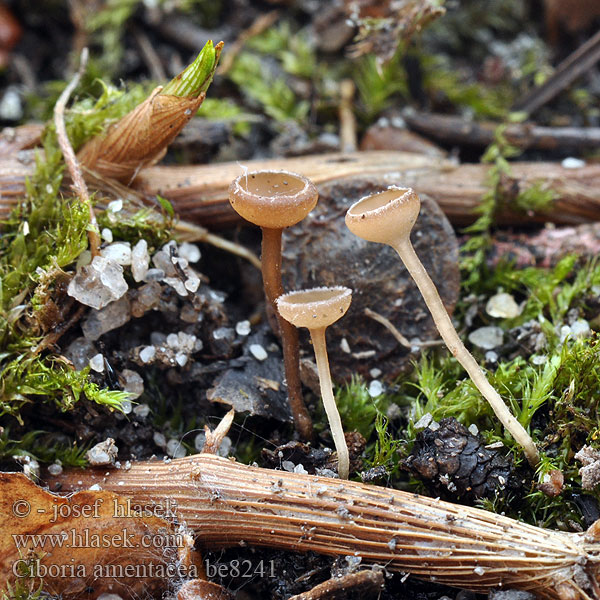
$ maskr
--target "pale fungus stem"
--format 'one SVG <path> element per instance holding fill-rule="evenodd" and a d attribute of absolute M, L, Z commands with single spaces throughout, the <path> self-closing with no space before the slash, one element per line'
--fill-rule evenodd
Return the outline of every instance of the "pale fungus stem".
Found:
<path fill-rule="evenodd" d="M 346 215 L 346 223 L 350 230 L 358 236 L 369 241 L 384 243 L 395 249 L 418 287 L 431 314 L 442 338 L 453 355 L 465 369 L 478 389 L 488 402 L 498 418 L 522 448 L 530 464 L 535 467 L 539 461 L 539 453 L 531 437 L 510 411 L 496 390 L 491 386 L 481 368 L 466 348 L 457 333 L 439 295 L 436 287 L 414 250 L 410 240 L 410 233 L 419 213 L 420 201 L 416 193 L 411 189 L 392 188 L 386 191 L 366 197 L 351 206 Z"/>
<path fill-rule="evenodd" d="M 349 453 L 338 408 L 334 397 L 328 357 L 326 346 L 325 328 L 310 329 L 311 338 L 313 345 L 319 377 L 321 394 L 323 403 L 330 427 L 332 436 L 338 457 L 338 472 L 341 479 L 348 479 L 349 473 Z"/>
<path fill-rule="evenodd" d="M 280 296 L 277 300 L 277 307 L 281 316 L 293 327 L 305 327 L 309 329 L 315 354 L 320 384 L 320 388 L 324 406 L 328 419 L 334 443 L 338 456 L 338 471 L 340 478 L 347 479 L 349 475 L 349 454 L 338 409 L 334 397 L 327 352 L 325 334 L 326 328 L 344 315 L 350 306 L 351 298 L 351 290 L 343 287 L 324 288 L 296 291 Z"/>

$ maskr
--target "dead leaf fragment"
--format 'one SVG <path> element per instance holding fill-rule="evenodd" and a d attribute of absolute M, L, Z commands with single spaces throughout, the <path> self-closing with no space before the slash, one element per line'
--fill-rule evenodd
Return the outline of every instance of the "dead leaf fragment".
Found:
<path fill-rule="evenodd" d="M 89 490 L 78 492 L 68 497 L 59 496 L 44 490 L 20 473 L 0 473 L 0 530 L 4 533 L 0 538 L 0 579 L 11 585 L 26 577 L 28 582 L 44 580 L 44 591 L 54 595 L 92 599 L 106 592 L 118 594 L 126 598 L 160 592 L 174 578 L 200 576 L 195 562 L 183 562 L 179 559 L 193 543 L 193 538 L 184 532 L 176 531 L 167 519 L 172 513 L 172 507 L 159 505 L 143 510 L 137 508 L 129 499 L 110 492 Z"/>

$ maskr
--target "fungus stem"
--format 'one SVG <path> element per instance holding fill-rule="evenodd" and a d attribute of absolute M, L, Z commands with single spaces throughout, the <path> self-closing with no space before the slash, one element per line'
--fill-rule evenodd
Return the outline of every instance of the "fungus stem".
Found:
<path fill-rule="evenodd" d="M 313 436 L 312 421 L 303 399 L 299 371 L 299 338 L 297 328 L 281 317 L 276 307 L 275 300 L 284 293 L 281 278 L 281 249 L 282 229 L 262 227 L 262 249 L 261 262 L 263 282 L 266 297 L 277 319 L 282 345 L 284 368 L 289 402 L 296 429 L 305 440 L 311 440 Z"/>
<path fill-rule="evenodd" d="M 539 462 L 539 453 L 532 439 L 522 425 L 512 414 L 496 390 L 491 386 L 479 365 L 468 351 L 459 337 L 443 304 L 438 292 L 429 275 L 417 255 L 409 239 L 404 238 L 396 242 L 390 244 L 397 252 L 419 289 L 431 313 L 435 323 L 443 339 L 451 353 L 459 362 L 467 372 L 480 392 L 487 400 L 498 418 L 513 437 L 517 443 L 521 445 L 529 463 L 535 467 Z"/>
<path fill-rule="evenodd" d="M 325 327 L 309 329 L 315 354 L 320 383 L 320 387 L 323 403 L 328 419 L 333 439 L 338 456 L 338 471 L 340 479 L 348 479 L 349 473 L 349 454 L 341 420 L 335 399 L 333 394 L 332 383 L 326 346 L 325 331 Z"/>

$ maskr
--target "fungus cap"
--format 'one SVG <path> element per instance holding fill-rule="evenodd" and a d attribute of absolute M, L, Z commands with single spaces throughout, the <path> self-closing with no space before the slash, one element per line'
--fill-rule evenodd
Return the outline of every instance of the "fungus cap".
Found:
<path fill-rule="evenodd" d="M 326 327 L 334 323 L 346 313 L 351 303 L 352 290 L 345 287 L 339 286 L 337 287 L 322 287 L 306 290 L 294 291 L 280 296 L 276 301 L 278 309 L 282 317 L 297 327 L 305 327 L 311 329 Z"/>
<path fill-rule="evenodd" d="M 408 236 L 418 216 L 420 208 L 420 200 L 417 194 L 410 188 L 401 188 L 392 186 L 385 191 L 366 196 L 354 204 L 348 209 L 345 220 L 347 227 L 356 235 L 368 241 L 390 244 L 396 242 L 402 237 Z"/>
<path fill-rule="evenodd" d="M 257 171 L 238 176 L 231 184 L 229 188 L 229 199 L 232 206 L 237 213 L 245 219 L 261 227 L 277 229 L 294 225 L 303 219 L 316 205 L 318 198 L 318 193 L 316 188 L 310 180 L 299 174 L 283 171 Z"/>

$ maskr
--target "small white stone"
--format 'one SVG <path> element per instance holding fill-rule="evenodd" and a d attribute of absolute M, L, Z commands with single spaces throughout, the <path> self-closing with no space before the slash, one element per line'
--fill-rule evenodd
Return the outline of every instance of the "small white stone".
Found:
<path fill-rule="evenodd" d="M 167 335 L 166 340 L 166 344 L 170 347 L 176 349 L 174 348 L 179 348 L 180 343 L 178 335 L 175 333 L 171 333 Z"/>
<path fill-rule="evenodd" d="M 111 229 L 107 228 L 103 228 L 101 232 L 101 236 L 103 240 L 110 244 L 113 240 L 113 234 Z"/>
<path fill-rule="evenodd" d="M 498 355 L 495 351 L 491 350 L 487 350 L 485 354 L 485 358 L 488 363 L 496 363 L 498 360 Z"/>
<path fill-rule="evenodd" d="M 114 261 L 97 255 L 89 265 L 78 268 L 76 273 L 69 283 L 67 293 L 83 304 L 99 310 L 111 302 L 120 298 L 127 292 L 128 287 L 123 276 L 123 267 Z"/>
<path fill-rule="evenodd" d="M 542 365 L 546 363 L 548 359 L 549 358 L 545 355 L 532 355 L 530 359 L 533 365 Z"/>
<path fill-rule="evenodd" d="M 146 418 L 149 414 L 150 412 L 150 408 L 148 404 L 144 403 L 134 406 L 133 411 L 134 415 L 142 419 Z"/>
<path fill-rule="evenodd" d="M 376 379 L 381 376 L 382 372 L 381 369 L 377 368 L 371 368 L 369 372 L 370 376 L 374 379 Z"/>
<path fill-rule="evenodd" d="M 118 199 L 110 202 L 107 207 L 107 210 L 113 213 L 115 213 L 121 211 L 123 207 L 123 201 L 122 199 Z"/>
<path fill-rule="evenodd" d="M 183 367 L 187 364 L 188 360 L 188 355 L 182 352 L 178 352 L 175 356 L 175 360 L 177 364 L 181 367 Z"/>
<path fill-rule="evenodd" d="M 250 344 L 249 350 L 256 360 L 263 361 L 269 356 L 263 346 L 259 344 Z"/>
<path fill-rule="evenodd" d="M 200 432 L 195 436 L 194 441 L 194 445 L 195 449 L 199 452 L 202 452 L 206 442 L 206 435 L 204 432 Z"/>
<path fill-rule="evenodd" d="M 432 422 L 433 418 L 430 412 L 428 412 L 422 416 L 414 425 L 415 429 L 424 429 L 428 427 L 431 422 Z"/>
<path fill-rule="evenodd" d="M 248 320 L 244 320 L 237 323 L 236 322 L 235 330 L 238 335 L 242 336 L 246 336 L 250 334 L 251 330 L 251 325 L 249 321 Z"/>
<path fill-rule="evenodd" d="M 170 457 L 175 458 L 181 458 L 185 457 L 187 453 L 185 447 L 181 444 L 179 440 L 172 438 L 167 442 L 166 447 L 166 452 Z"/>
<path fill-rule="evenodd" d="M 132 276 L 136 282 L 142 282 L 147 275 L 149 270 L 149 262 L 150 260 L 148 252 L 148 246 L 146 240 L 140 239 L 133 248 L 131 254 L 131 264 Z"/>
<path fill-rule="evenodd" d="M 132 405 L 131 401 L 127 400 L 123 400 L 121 404 L 121 412 L 126 415 L 131 413 L 132 411 Z"/>
<path fill-rule="evenodd" d="M 123 389 L 130 394 L 130 400 L 134 400 L 140 397 L 144 391 L 144 385 L 143 378 L 135 371 L 128 369 L 123 369 L 121 375 L 124 380 Z"/>
<path fill-rule="evenodd" d="M 287 461 L 282 461 L 281 465 L 284 470 L 290 472 L 294 472 L 295 465 L 292 461 L 286 460 Z"/>
<path fill-rule="evenodd" d="M 53 476 L 57 476 L 61 474 L 63 472 L 63 468 L 60 464 L 56 463 L 54 463 L 48 466 L 48 470 L 49 474 Z"/>
<path fill-rule="evenodd" d="M 308 474 L 308 473 L 302 464 L 299 464 L 295 466 L 293 470 L 294 473 L 303 474 Z"/>
<path fill-rule="evenodd" d="M 477 436 L 479 432 L 477 425 L 474 423 L 472 423 L 468 428 L 468 430 L 473 436 Z"/>
<path fill-rule="evenodd" d="M 90 358 L 89 363 L 90 368 L 94 371 L 101 373 L 104 371 L 104 359 L 103 354 L 99 353 Z"/>
<path fill-rule="evenodd" d="M 190 268 L 185 273 L 189 275 L 184 284 L 187 291 L 194 293 L 198 290 L 200 283 L 200 279 Z"/>
<path fill-rule="evenodd" d="M 113 438 L 108 438 L 105 440 L 97 444 L 87 451 L 86 457 L 91 466 L 98 466 L 115 464 L 114 463 L 118 453 L 118 449 Z"/>
<path fill-rule="evenodd" d="M 591 331 L 589 323 L 583 319 L 577 319 L 571 326 L 571 332 L 574 337 L 579 338 L 584 338 L 589 337 Z"/>
<path fill-rule="evenodd" d="M 100 491 L 102 490 L 101 486 L 97 483 L 94 484 L 89 487 L 90 492 L 91 491 Z M 104 596 L 110 595 L 112 594 L 103 594 L 98 597 L 98 600 Z"/>
<path fill-rule="evenodd" d="M 166 284 L 173 288 L 179 296 L 184 297 L 188 296 L 188 292 L 184 284 L 179 277 L 165 277 L 163 280 Z"/>
<path fill-rule="evenodd" d="M 474 573 L 480 576 L 483 576 L 485 573 L 485 568 L 480 566 L 478 566 L 473 569 L 473 571 Z"/>
<path fill-rule="evenodd" d="M 153 360 L 156 354 L 156 348 L 153 346 L 146 346 L 140 351 L 139 356 L 140 360 L 144 363 L 148 363 Z"/>
<path fill-rule="evenodd" d="M 23 115 L 23 109 L 20 95 L 16 88 L 12 86 L 9 86 L 6 91 L 0 102 L 0 118 L 7 121 L 17 121 L 21 119 Z"/>
<path fill-rule="evenodd" d="M 431 431 L 436 431 L 440 428 L 440 424 L 438 422 L 434 421 L 432 421 L 429 426 L 428 426 Z"/>
<path fill-rule="evenodd" d="M 468 337 L 469 341 L 474 345 L 485 350 L 491 350 L 501 345 L 503 341 L 503 331 L 501 328 L 493 326 L 486 326 L 477 329 L 471 332 Z"/>
<path fill-rule="evenodd" d="M 373 380 L 369 385 L 368 391 L 369 395 L 373 398 L 379 396 L 383 393 L 383 384 L 378 380 Z"/>
<path fill-rule="evenodd" d="M 24 221 L 22 231 L 24 236 L 27 236 L 30 232 L 30 228 L 29 223 L 28 221 Z"/>
<path fill-rule="evenodd" d="M 153 437 L 153 441 L 158 447 L 162 448 L 166 448 L 167 441 L 165 435 L 160 432 L 154 432 Z"/>
<path fill-rule="evenodd" d="M 225 436 L 222 441 L 217 451 L 217 455 L 222 457 L 226 457 L 228 456 L 232 446 L 232 440 L 227 436 Z"/>
<path fill-rule="evenodd" d="M 574 157 L 567 157 L 561 161 L 561 166 L 566 169 L 577 169 L 585 167 L 586 163 L 585 161 Z"/>
<path fill-rule="evenodd" d="M 199 261 L 201 257 L 200 251 L 197 245 L 187 242 L 183 242 L 179 247 L 178 253 L 180 257 L 184 258 L 190 263 L 195 263 Z"/>
<path fill-rule="evenodd" d="M 486 312 L 491 316 L 497 318 L 514 318 L 520 315 L 522 311 L 512 295 L 504 292 L 496 294 L 489 299 L 486 305 Z"/>
<path fill-rule="evenodd" d="M 345 337 L 341 339 L 340 345 L 340 349 L 345 353 L 349 354 L 351 353 L 351 349 L 349 344 L 346 338 Z"/>
<path fill-rule="evenodd" d="M 572 333 L 571 329 L 572 328 L 567 325 L 563 325 L 560 329 L 560 341 L 561 343 L 565 341 L 571 334 Z"/>
<path fill-rule="evenodd" d="M 131 250 L 129 242 L 116 242 L 107 246 L 100 251 L 101 256 L 113 261 L 122 266 L 126 266 L 131 264 Z"/>

